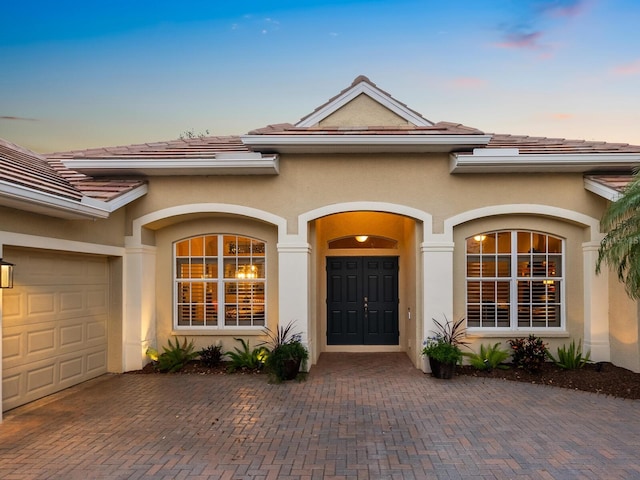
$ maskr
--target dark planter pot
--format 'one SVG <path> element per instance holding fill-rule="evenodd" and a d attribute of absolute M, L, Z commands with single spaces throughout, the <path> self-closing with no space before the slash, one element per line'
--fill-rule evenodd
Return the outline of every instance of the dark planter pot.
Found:
<path fill-rule="evenodd" d="M 440 379 L 452 379 L 455 372 L 455 363 L 452 364 L 448 363 L 442 363 L 430 357 L 429 356 L 429 361 L 433 376 Z"/>
<path fill-rule="evenodd" d="M 301 359 L 288 359 L 283 362 L 282 369 L 282 376 L 283 376 L 282 380 L 294 380 L 299 372 L 301 363 Z"/>

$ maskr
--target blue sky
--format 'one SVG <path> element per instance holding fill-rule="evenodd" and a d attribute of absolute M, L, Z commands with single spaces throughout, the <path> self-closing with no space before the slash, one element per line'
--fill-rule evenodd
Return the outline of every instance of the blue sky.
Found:
<path fill-rule="evenodd" d="M 430 120 L 457 122 L 491 132 L 587 139 L 640 144 L 640 3 L 636 0 L 459 0 L 451 3 L 433 0 L 356 1 L 246 1 L 242 2 L 141 0 L 47 1 L 3 2 L 3 27 L 0 31 L 0 137 L 40 152 L 175 139 L 186 130 L 222 135 L 241 134 L 272 123 L 295 122 L 342 90 L 361 74 Z"/>

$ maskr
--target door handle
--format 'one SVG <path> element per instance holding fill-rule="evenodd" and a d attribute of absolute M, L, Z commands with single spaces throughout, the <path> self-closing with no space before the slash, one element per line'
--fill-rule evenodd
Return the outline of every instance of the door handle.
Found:
<path fill-rule="evenodd" d="M 368 314 L 368 297 L 365 296 L 364 299 L 364 310 L 365 318 Z"/>

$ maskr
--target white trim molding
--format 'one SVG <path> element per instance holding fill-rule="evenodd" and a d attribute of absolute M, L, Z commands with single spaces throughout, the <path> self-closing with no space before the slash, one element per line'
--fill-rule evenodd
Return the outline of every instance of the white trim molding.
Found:
<path fill-rule="evenodd" d="M 369 97 L 408 122 L 417 126 L 433 126 L 433 123 L 410 109 L 383 92 L 371 84 L 363 80 L 349 88 L 334 99 L 310 115 L 299 121 L 295 126 L 298 127 L 313 127 L 361 94 L 365 94 Z"/>
<path fill-rule="evenodd" d="M 240 205 L 233 204 L 213 203 L 199 203 L 197 204 L 188 204 L 180 205 L 159 210 L 144 215 L 133 220 L 132 235 L 124 238 L 126 245 L 142 245 L 142 231 L 145 226 L 151 223 L 165 219 L 182 215 L 197 213 L 219 213 L 232 214 L 260 220 L 278 227 L 279 237 L 286 232 L 287 224 L 286 219 L 266 211 Z"/>
<path fill-rule="evenodd" d="M 274 175 L 279 173 L 279 156 L 274 154 L 266 155 L 256 152 L 224 153 L 214 153 L 210 157 L 192 158 L 146 158 L 142 157 L 130 158 L 76 158 L 63 160 L 64 165 L 68 168 L 90 176 L 103 175 L 132 175 L 155 176 L 204 175 Z"/>
<path fill-rule="evenodd" d="M 82 219 L 107 219 L 111 213 L 146 194 L 148 188 L 146 184 L 140 186 L 108 202 L 94 199 L 85 195 L 78 200 L 74 200 L 21 186 L 8 182 L 0 181 L 0 205 L 31 212 L 59 218 L 75 220 Z"/>
<path fill-rule="evenodd" d="M 619 191 L 613 188 L 605 186 L 601 183 L 589 178 L 584 178 L 584 188 L 589 191 L 606 199 L 613 202 L 617 201 L 623 194 Z"/>
<path fill-rule="evenodd" d="M 575 211 L 547 205 L 537 204 L 504 204 L 478 208 L 479 209 L 469 210 L 445 219 L 444 224 L 444 235 L 449 241 L 453 241 L 453 229 L 457 226 L 466 222 L 486 217 L 508 215 L 532 215 L 556 218 L 574 223 L 590 229 L 590 238 L 593 240 L 598 238 L 600 220 Z"/>
<path fill-rule="evenodd" d="M 284 134 L 273 134 L 243 135 L 241 138 L 244 144 L 254 149 L 274 150 L 280 153 L 371 153 L 402 152 L 406 153 L 441 152 L 451 152 L 452 150 L 486 145 L 491 139 L 490 135 L 477 134 L 465 135 L 443 134 L 426 134 L 422 135 L 410 134 L 383 135 L 359 134 L 342 134 L 338 135 L 324 134 Z"/>
<path fill-rule="evenodd" d="M 538 172 L 546 173 L 555 172 L 588 172 L 595 168 L 604 169 L 622 169 L 629 170 L 640 163 L 640 153 L 591 153 L 569 154 L 521 154 L 515 149 L 487 149 L 474 149 L 473 154 L 454 153 L 450 154 L 450 173 L 502 173 L 523 172 L 527 173 Z"/>

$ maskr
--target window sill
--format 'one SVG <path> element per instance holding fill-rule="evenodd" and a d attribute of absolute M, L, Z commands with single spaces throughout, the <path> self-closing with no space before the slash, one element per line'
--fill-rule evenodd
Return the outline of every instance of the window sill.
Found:
<path fill-rule="evenodd" d="M 516 338 L 527 337 L 530 335 L 534 335 L 538 337 L 553 338 L 570 338 L 570 333 L 566 331 L 562 331 L 554 330 L 556 331 L 534 330 L 504 330 L 494 331 L 486 330 L 480 331 L 467 329 L 466 334 L 466 338 Z"/>
<path fill-rule="evenodd" d="M 233 329 L 229 328 L 223 329 L 213 327 L 209 329 L 178 329 L 180 330 L 173 329 L 170 334 L 173 336 L 237 336 L 235 337 L 244 336 L 265 336 L 264 327 L 247 327 L 243 329 Z"/>

